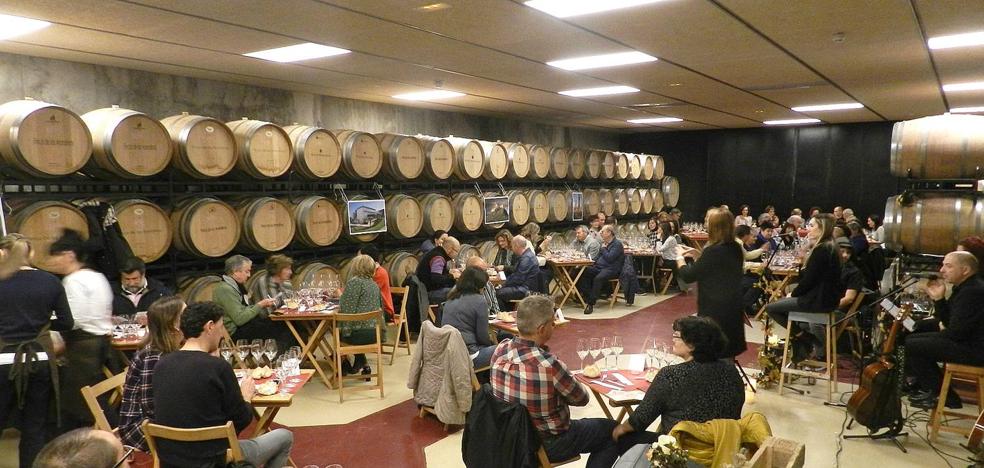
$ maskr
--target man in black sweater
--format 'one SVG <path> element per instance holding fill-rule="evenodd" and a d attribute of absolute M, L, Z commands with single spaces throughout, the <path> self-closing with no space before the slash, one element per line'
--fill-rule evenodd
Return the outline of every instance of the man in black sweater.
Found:
<path fill-rule="evenodd" d="M 180 322 L 186 341 L 180 350 L 163 356 L 154 369 L 153 388 L 155 411 L 155 423 L 178 428 L 199 428 L 224 425 L 231 420 L 237 432 L 241 432 L 252 420 L 253 410 L 247 401 L 255 395 L 254 381 L 247 374 L 240 385 L 229 363 L 214 355 L 223 336 L 223 309 L 213 302 L 191 304 L 182 314 Z M 218 461 L 223 467 L 227 444 L 223 440 L 199 442 L 179 442 L 158 440 L 158 454 L 164 467 L 213 467 Z M 286 466 L 293 439 L 292 433 L 285 429 L 277 429 L 253 439 L 239 441 L 244 457 L 255 466 L 280 467 Z"/>
<path fill-rule="evenodd" d="M 964 251 L 954 251 L 945 256 L 940 272 L 943 279 L 954 285 L 949 299 L 944 299 L 946 288 L 942 281 L 934 280 L 927 285 L 926 292 L 935 302 L 936 315 L 941 318 L 938 332 L 915 333 L 908 336 L 905 341 L 907 364 L 911 374 L 915 376 L 922 391 L 910 397 L 911 406 L 928 409 L 936 406 L 942 380 L 938 362 L 946 362 L 976 366 L 984 366 L 984 279 L 977 275 L 980 266 L 974 255 Z M 945 398 L 946 407 L 959 408 L 961 404 L 959 397 L 951 388 Z"/>
<path fill-rule="evenodd" d="M 120 269 L 120 280 L 109 283 L 114 294 L 113 301 L 113 315 L 132 315 L 138 312 L 146 312 L 151 304 L 162 297 L 173 294 L 160 281 L 147 277 L 145 263 L 138 258 L 132 257 L 125 261 Z"/>

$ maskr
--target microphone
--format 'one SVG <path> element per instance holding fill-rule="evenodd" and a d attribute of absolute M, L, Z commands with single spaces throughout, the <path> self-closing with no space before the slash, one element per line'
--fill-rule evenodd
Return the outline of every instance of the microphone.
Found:
<path fill-rule="evenodd" d="M 939 279 L 939 275 L 935 272 L 907 272 L 905 275 L 911 278 L 921 278 L 928 279 L 934 281 Z"/>

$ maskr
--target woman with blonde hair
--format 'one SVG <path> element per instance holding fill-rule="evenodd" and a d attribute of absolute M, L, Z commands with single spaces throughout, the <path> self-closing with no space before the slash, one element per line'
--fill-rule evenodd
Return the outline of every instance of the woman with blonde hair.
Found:
<path fill-rule="evenodd" d="M 370 256 L 360 254 L 353 259 L 350 265 L 350 275 L 340 299 L 340 306 L 339 313 L 346 314 L 354 314 L 375 311 L 383 308 L 380 289 L 373 279 L 376 263 Z M 356 345 L 370 344 L 376 341 L 375 326 L 376 319 L 351 322 L 341 322 L 340 334 L 346 343 Z M 347 360 L 343 360 L 343 374 L 349 374 L 360 371 L 367 375 L 373 372 L 366 362 L 365 354 L 357 354 L 354 359 L 354 363 L 350 364 Z M 385 330 L 383 326 L 381 340 L 385 340 Z"/>
<path fill-rule="evenodd" d="M 147 452 L 148 448 L 140 424 L 146 419 L 154 420 L 152 381 L 154 368 L 161 357 L 166 354 L 180 349 L 184 337 L 180 329 L 180 317 L 187 305 L 179 296 L 166 296 L 152 303 L 148 309 L 148 333 L 144 341 L 144 347 L 133 358 L 127 371 L 120 408 L 119 436 L 124 444 Z"/>
<path fill-rule="evenodd" d="M 705 219 L 709 240 L 702 252 L 681 246 L 678 247 L 678 256 L 676 262 L 680 278 L 687 282 L 699 282 L 698 295 L 698 316 L 711 318 L 719 325 L 727 338 L 727 344 L 723 349 L 719 358 L 732 358 L 745 351 L 744 320 L 742 308 L 742 282 L 744 255 L 743 249 L 735 240 L 735 218 L 729 210 L 720 208 L 712 208 L 707 211 Z M 695 262 L 689 265 L 685 261 L 685 257 L 697 258 Z"/>
<path fill-rule="evenodd" d="M 19 234 L 10 234 L 0 239 L 0 343 L 0 353 L 20 354 L 24 359 L 15 363 L 0 366 L 0 427 L 6 427 L 9 421 L 18 420 L 21 433 L 19 445 L 19 466 L 30 467 L 45 442 L 45 432 L 49 425 L 49 406 L 53 399 L 60 410 L 58 378 L 54 348 L 50 331 L 69 331 L 74 327 L 74 322 L 62 283 L 52 274 L 32 268 L 30 264 L 34 251 L 27 238 Z"/>

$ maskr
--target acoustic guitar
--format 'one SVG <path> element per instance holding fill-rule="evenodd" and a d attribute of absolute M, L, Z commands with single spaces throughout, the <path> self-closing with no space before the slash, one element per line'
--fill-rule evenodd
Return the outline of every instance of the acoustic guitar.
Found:
<path fill-rule="evenodd" d="M 865 367 L 862 374 L 860 386 L 852 396 L 847 405 L 847 411 L 858 423 L 872 430 L 896 427 L 901 431 L 901 399 L 899 395 L 897 382 L 899 371 L 895 365 L 888 357 L 893 353 L 895 346 L 895 340 L 902 323 L 911 314 L 911 304 L 904 304 L 901 312 L 893 323 L 888 336 L 883 345 L 882 352 L 877 361 Z"/>

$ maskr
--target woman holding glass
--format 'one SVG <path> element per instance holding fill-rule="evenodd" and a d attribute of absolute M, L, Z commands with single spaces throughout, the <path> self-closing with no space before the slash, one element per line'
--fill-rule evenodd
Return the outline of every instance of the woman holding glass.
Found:
<path fill-rule="evenodd" d="M 639 443 L 653 443 L 659 435 L 668 433 L 679 421 L 705 422 L 715 419 L 740 419 L 745 396 L 743 384 L 737 370 L 732 364 L 723 362 L 717 358 L 725 348 L 727 339 L 715 321 L 706 317 L 687 316 L 676 320 L 673 324 L 673 354 L 683 359 L 683 363 L 663 367 L 653 381 L 641 403 L 627 421 L 615 427 L 612 435 L 622 452 Z M 658 418 L 662 419 L 657 433 L 645 431 Z"/>
<path fill-rule="evenodd" d="M 350 267 L 350 276 L 341 295 L 339 313 L 346 314 L 355 314 L 376 311 L 382 309 L 381 291 L 373 279 L 376 263 L 369 255 L 357 255 L 352 261 Z M 376 339 L 376 318 L 362 321 L 348 322 L 341 322 L 340 335 L 347 344 L 360 345 L 374 343 Z M 343 375 L 359 372 L 368 376 L 372 371 L 366 362 L 365 354 L 357 354 L 354 359 L 354 363 L 350 364 L 347 360 L 343 360 Z M 380 339 L 385 340 L 385 327 L 383 327 Z"/>
<path fill-rule="evenodd" d="M 143 349 L 135 354 L 127 371 L 120 408 L 119 436 L 124 444 L 148 452 L 148 447 L 141 429 L 142 422 L 146 419 L 154 420 L 152 381 L 154 368 L 162 355 L 180 349 L 183 337 L 180 327 L 180 316 L 187 304 L 178 296 L 167 296 L 159 299 L 150 305 L 147 316 L 149 332 L 145 341 Z"/>

